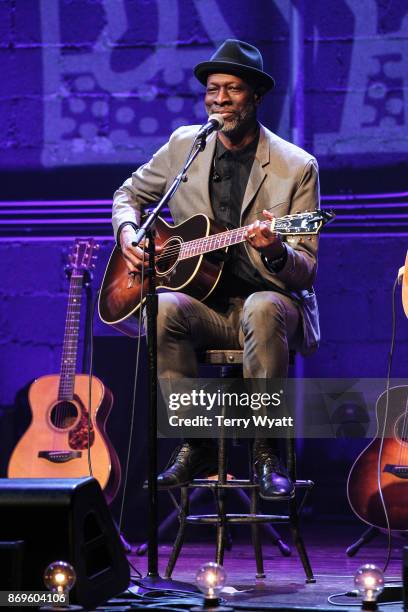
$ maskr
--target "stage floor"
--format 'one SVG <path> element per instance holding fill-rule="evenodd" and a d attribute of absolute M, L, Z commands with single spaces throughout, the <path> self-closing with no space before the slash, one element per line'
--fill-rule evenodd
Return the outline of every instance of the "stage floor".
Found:
<path fill-rule="evenodd" d="M 227 574 L 227 584 L 240 592 L 224 597 L 237 609 L 245 610 L 290 609 L 296 607 L 301 609 L 336 610 L 356 610 L 359 599 L 343 597 L 335 600 L 340 606 L 331 605 L 327 599 L 331 594 L 354 590 L 353 577 L 358 567 L 366 562 L 374 563 L 383 568 L 387 550 L 387 538 L 382 535 L 360 550 L 355 557 L 351 558 L 346 555 L 345 550 L 365 530 L 364 525 L 356 523 L 349 525 L 328 523 L 304 525 L 303 531 L 305 541 L 316 580 L 316 584 L 305 584 L 305 577 L 297 552 L 293 548 L 291 557 L 283 557 L 275 546 L 270 544 L 267 537 L 263 537 L 264 559 L 266 578 L 262 581 L 255 581 L 255 564 L 248 531 L 248 541 L 244 541 L 245 532 L 240 532 L 240 541 L 235 541 L 231 550 L 226 552 L 224 564 Z M 173 575 L 173 579 L 189 582 L 194 582 L 195 573 L 202 563 L 214 560 L 214 545 L 206 542 L 190 543 L 187 538 Z M 401 580 L 402 553 L 405 540 L 394 538 L 391 559 L 386 575 L 386 581 Z M 146 557 L 140 557 L 133 554 L 128 557 L 135 568 L 145 575 L 147 563 Z M 171 545 L 161 545 L 160 550 L 160 571 L 162 575 L 171 549 Z M 391 612 L 403 609 L 400 603 L 383 607 Z M 286 541 L 291 545 L 290 537 L 286 528 L 281 527 L 280 532 Z M 110 611 L 119 605 L 124 606 L 131 604 L 125 597 L 121 602 L 117 601 L 114 606 L 109 606 Z"/>

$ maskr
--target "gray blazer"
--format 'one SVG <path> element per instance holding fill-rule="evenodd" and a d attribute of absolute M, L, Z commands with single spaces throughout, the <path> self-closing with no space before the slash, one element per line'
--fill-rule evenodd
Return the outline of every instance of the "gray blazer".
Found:
<path fill-rule="evenodd" d="M 319 187 L 317 162 L 311 155 L 261 126 L 258 146 L 241 208 L 241 225 L 246 225 L 263 218 L 261 210 L 266 209 L 278 217 L 299 212 L 312 211 L 319 208 Z M 175 131 L 168 142 L 155 153 L 150 161 L 137 169 L 114 194 L 113 215 L 113 225 L 115 236 L 120 225 L 128 221 L 139 224 L 141 208 L 158 201 L 168 188 L 184 162 L 199 126 L 183 126 Z M 309 354 L 317 348 L 320 336 L 317 302 L 312 286 L 317 268 L 317 236 L 305 237 L 288 237 L 286 242 L 288 253 L 288 259 L 283 269 L 275 274 L 268 271 L 262 261 L 259 253 L 246 243 L 249 259 L 261 275 L 276 285 L 277 289 L 289 294 L 296 300 L 300 307 L 303 325 L 303 344 L 297 348 L 304 354 Z M 213 219 L 213 214 L 209 193 L 209 178 L 217 137 L 213 134 L 208 138 L 206 148 L 193 163 L 188 172 L 188 182 L 181 185 L 169 205 L 173 221 L 177 224 L 198 213 L 203 213 Z"/>

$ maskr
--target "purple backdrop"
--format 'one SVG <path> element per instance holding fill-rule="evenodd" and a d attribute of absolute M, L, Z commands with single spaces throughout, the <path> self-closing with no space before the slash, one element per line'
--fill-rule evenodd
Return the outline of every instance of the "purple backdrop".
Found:
<path fill-rule="evenodd" d="M 138 164 L 167 138 L 170 130 L 183 123 L 201 122 L 204 117 L 200 84 L 192 77 L 191 69 L 199 61 L 207 59 L 219 42 L 227 37 L 242 38 L 257 44 L 264 54 L 266 68 L 276 77 L 277 90 L 265 100 L 263 120 L 283 136 L 289 137 L 291 132 L 290 110 L 293 100 L 291 51 L 299 34 L 304 40 L 305 143 L 319 158 L 322 168 L 340 166 L 343 158 L 358 166 L 379 165 L 404 159 L 407 146 L 407 70 L 408 7 L 403 0 L 377 1 L 340 0 L 332 3 L 329 11 L 326 2 L 301 3 L 281 0 L 252 3 L 247 0 L 217 1 L 67 0 L 26 0 L 22 3 L 5 0 L 0 6 L 0 32 L 2 76 L 0 85 L 1 129 L 0 167 L 15 169 L 53 167 L 89 164 Z M 301 24 L 300 33 L 294 26 L 295 17 Z"/>

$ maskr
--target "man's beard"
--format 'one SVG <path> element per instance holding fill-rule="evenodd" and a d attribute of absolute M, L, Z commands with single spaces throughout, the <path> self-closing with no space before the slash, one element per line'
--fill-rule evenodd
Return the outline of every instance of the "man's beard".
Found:
<path fill-rule="evenodd" d="M 255 123 L 256 119 L 256 106 L 251 104 L 245 109 L 236 116 L 231 118 L 224 118 L 224 124 L 221 130 L 222 133 L 229 137 L 234 136 L 246 131 L 247 128 Z"/>

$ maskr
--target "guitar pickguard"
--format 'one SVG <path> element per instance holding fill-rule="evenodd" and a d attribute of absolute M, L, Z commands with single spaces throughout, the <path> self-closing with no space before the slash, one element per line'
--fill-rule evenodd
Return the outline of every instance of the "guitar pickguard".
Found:
<path fill-rule="evenodd" d="M 74 450 L 83 450 L 88 448 L 88 413 L 80 400 L 79 396 L 73 396 L 81 412 L 80 418 L 76 426 L 68 432 L 68 442 L 70 447 Z M 89 439 L 90 445 L 94 444 L 95 436 L 94 428 L 91 420 Z"/>

